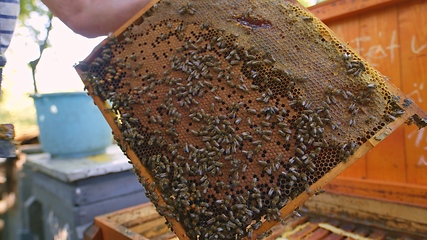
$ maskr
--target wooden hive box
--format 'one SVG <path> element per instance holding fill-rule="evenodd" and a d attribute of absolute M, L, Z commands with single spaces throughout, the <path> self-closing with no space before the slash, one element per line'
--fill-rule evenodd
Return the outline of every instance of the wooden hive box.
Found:
<path fill-rule="evenodd" d="M 145 240 L 150 239 L 166 240 L 167 239 L 177 239 L 176 235 L 170 231 L 168 227 L 165 223 L 165 219 L 158 214 L 152 203 L 146 203 L 144 204 L 96 217 L 94 221 L 97 226 L 101 229 L 102 239 L 106 240 L 133 239 Z"/>
<path fill-rule="evenodd" d="M 309 239 L 313 240 L 330 239 L 349 239 L 367 240 L 398 239 L 405 236 L 408 239 L 417 239 L 402 233 L 386 231 L 380 228 L 359 224 L 353 222 L 333 219 L 317 215 L 310 214 L 302 216 L 293 215 L 282 221 L 282 223 L 273 227 L 271 233 L 265 240 L 290 240 Z M 171 232 L 165 223 L 165 219 L 158 214 L 154 206 L 150 203 L 144 204 L 103 215 L 99 216 L 95 218 L 95 224 L 87 231 L 85 240 L 178 240 L 175 234 Z"/>

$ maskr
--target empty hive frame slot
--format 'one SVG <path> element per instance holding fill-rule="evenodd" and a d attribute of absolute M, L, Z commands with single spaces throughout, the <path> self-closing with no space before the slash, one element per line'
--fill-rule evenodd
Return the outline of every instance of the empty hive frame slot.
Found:
<path fill-rule="evenodd" d="M 420 128 L 425 126 L 426 115 L 383 76 L 345 44 L 341 43 L 323 23 L 298 4 L 290 1 L 267 0 L 261 1 L 154 1 L 96 48 L 91 55 L 76 67 L 87 88 L 112 128 L 118 144 L 130 159 L 149 198 L 181 239 L 227 239 L 258 238 L 269 234 L 268 230 L 360 157 L 405 121 L 414 121 Z"/>

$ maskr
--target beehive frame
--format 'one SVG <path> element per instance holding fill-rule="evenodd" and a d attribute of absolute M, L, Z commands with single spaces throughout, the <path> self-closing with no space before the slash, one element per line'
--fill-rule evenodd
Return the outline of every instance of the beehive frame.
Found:
<path fill-rule="evenodd" d="M 421 128 L 425 126 L 427 115 L 383 76 L 346 45 L 341 43 L 327 27 L 294 1 L 153 1 L 97 47 L 90 56 L 76 67 L 90 94 L 112 128 L 117 141 L 129 158 L 150 199 L 166 219 L 180 239 L 204 239 L 257 238 L 267 235 L 270 228 L 291 212 L 403 123 L 413 121 Z"/>

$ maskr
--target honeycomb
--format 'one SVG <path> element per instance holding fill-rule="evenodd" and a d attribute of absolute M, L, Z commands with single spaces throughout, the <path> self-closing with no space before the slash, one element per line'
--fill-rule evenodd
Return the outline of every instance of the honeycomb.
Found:
<path fill-rule="evenodd" d="M 387 78 L 374 69 L 345 44 L 341 43 L 323 23 L 294 1 L 265 0 L 261 1 L 229 1 L 179 0 L 153 2 L 148 10 L 144 9 L 128 23 L 98 46 L 88 58 L 77 65 L 77 69 L 86 87 L 111 126 L 118 144 L 129 158 L 149 198 L 181 239 L 254 239 L 266 236 L 270 227 L 278 222 L 310 196 L 318 192 L 324 184 L 372 147 L 398 125 L 414 120 L 420 128 L 425 126 L 426 114 L 388 82 Z"/>

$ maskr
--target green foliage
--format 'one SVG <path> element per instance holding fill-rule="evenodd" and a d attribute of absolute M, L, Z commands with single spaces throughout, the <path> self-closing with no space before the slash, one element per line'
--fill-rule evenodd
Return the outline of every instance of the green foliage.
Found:
<path fill-rule="evenodd" d="M 39 56 L 34 60 L 28 63 L 32 71 L 33 82 L 34 88 L 34 92 L 37 92 L 37 87 L 35 75 L 37 66 L 42 56 L 44 50 L 50 46 L 48 39 L 50 32 L 52 28 L 52 21 L 53 15 L 45 5 L 39 0 L 20 0 L 20 12 L 19 19 L 22 25 L 26 27 L 30 32 L 34 42 L 39 45 Z M 36 24 L 31 20 L 36 19 L 43 19 L 44 23 L 42 26 Z"/>
<path fill-rule="evenodd" d="M 41 16 L 47 15 L 50 12 L 48 8 L 39 0 L 20 0 L 20 12 L 19 19 L 23 22 L 29 18 L 31 14 L 37 14 Z"/>

